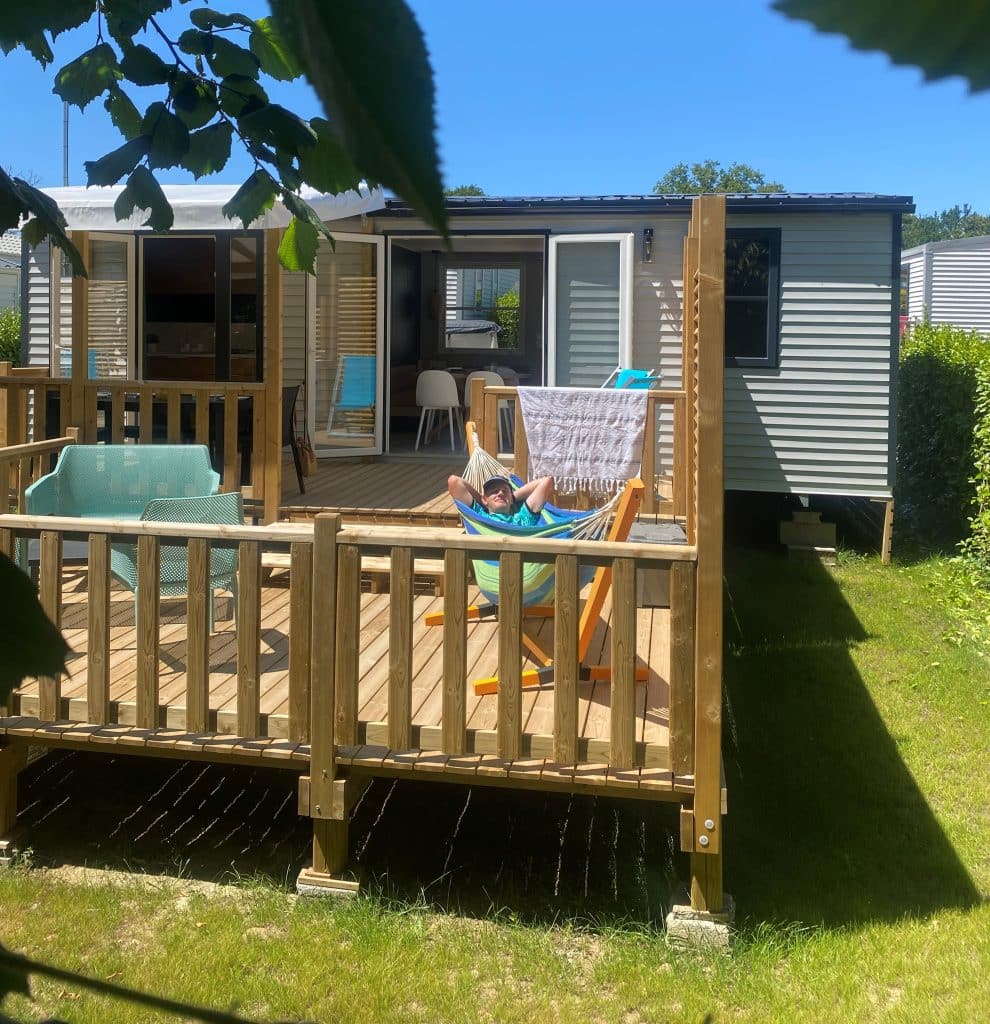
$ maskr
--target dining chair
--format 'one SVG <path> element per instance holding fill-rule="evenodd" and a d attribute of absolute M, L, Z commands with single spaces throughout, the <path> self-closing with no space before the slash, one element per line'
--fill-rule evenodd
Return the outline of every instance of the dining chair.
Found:
<path fill-rule="evenodd" d="M 421 412 L 415 445 L 415 450 L 419 449 L 421 437 L 424 436 L 424 422 L 426 426 L 425 437 L 429 437 L 436 413 L 446 411 L 449 423 L 451 452 L 455 450 L 455 420 L 459 430 L 463 434 L 463 425 L 460 420 L 461 409 L 456 381 L 452 374 L 443 370 L 427 370 L 421 372 L 417 378 L 416 395 L 416 404 L 421 408 Z"/>
<path fill-rule="evenodd" d="M 500 399 L 498 403 L 498 445 L 499 451 L 507 451 L 511 447 L 513 426 L 513 414 L 508 400 Z M 502 375 L 495 371 L 480 370 L 469 373 L 465 379 L 464 388 L 464 394 L 465 406 L 470 402 L 471 382 L 475 379 L 480 379 L 484 381 L 486 387 L 495 386 L 504 386 L 505 381 Z"/>
<path fill-rule="evenodd" d="M 298 482 L 301 495 L 305 493 L 300 452 L 294 425 L 295 410 L 301 384 L 282 386 L 282 448 L 289 446 L 292 454 Z"/>

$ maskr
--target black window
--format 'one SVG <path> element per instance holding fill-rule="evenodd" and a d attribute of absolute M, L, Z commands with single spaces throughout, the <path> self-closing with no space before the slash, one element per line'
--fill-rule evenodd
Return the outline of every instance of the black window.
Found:
<path fill-rule="evenodd" d="M 725 326 L 725 352 L 727 365 L 762 367 L 776 367 L 779 362 L 779 289 L 780 229 L 728 229 L 726 233 Z"/>

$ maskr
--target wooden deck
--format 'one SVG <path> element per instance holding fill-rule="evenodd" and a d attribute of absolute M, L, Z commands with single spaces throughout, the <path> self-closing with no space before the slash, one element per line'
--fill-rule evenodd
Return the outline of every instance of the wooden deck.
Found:
<path fill-rule="evenodd" d="M 642 767 L 669 770 L 668 736 L 669 610 L 640 608 L 636 626 L 637 663 L 648 668 L 649 680 L 637 684 L 635 734 Z M 380 763 L 387 758 L 388 729 L 387 720 L 390 633 L 389 594 L 362 593 L 358 637 L 358 739 L 362 745 L 383 748 L 374 755 Z M 263 737 L 281 741 L 289 736 L 289 590 L 286 576 L 276 573 L 262 589 L 259 682 Z M 416 746 L 427 752 L 441 750 L 443 629 L 425 625 L 425 614 L 442 610 L 442 598 L 425 595 L 414 597 L 412 689 L 412 720 Z M 68 566 L 63 573 L 62 629 L 73 651 L 61 688 L 61 720 L 82 723 L 94 721 L 86 702 L 89 685 L 87 666 L 87 582 L 85 570 Z M 187 653 L 186 601 L 162 598 L 159 646 L 159 725 L 180 734 L 186 731 Z M 133 595 L 122 588 L 111 591 L 110 668 L 111 725 L 134 726 L 138 680 L 138 656 Z M 476 755 L 496 753 L 497 696 L 475 696 L 469 681 L 496 673 L 498 660 L 498 622 L 480 621 L 469 624 L 467 642 L 467 708 L 468 750 Z M 237 727 L 237 639 L 228 596 L 217 597 L 217 630 L 209 644 L 209 703 L 211 728 L 220 734 L 233 734 Z M 610 684 L 606 682 L 579 683 L 579 741 L 589 760 L 604 763 L 608 760 Z M 524 688 L 522 728 L 529 739 L 528 757 L 550 759 L 554 709 L 553 687 Z M 35 719 L 39 710 L 38 682 L 32 680 L 16 692 L 13 714 Z M 589 652 L 588 664 L 609 664 L 608 605 Z M 552 651 L 553 620 L 543 619 L 527 624 L 527 632 Z M 304 745 L 279 745 L 284 756 L 307 757 Z"/>
<path fill-rule="evenodd" d="M 449 475 L 463 473 L 467 457 L 445 462 L 382 456 L 360 460 L 340 459 L 320 459 L 316 474 L 305 479 L 306 493 L 300 493 L 291 460 L 283 462 L 282 485 L 282 505 L 285 515 L 305 509 L 382 510 L 394 512 L 402 520 L 410 513 L 438 525 L 448 521 L 452 526 L 458 522 L 454 505 L 447 492 L 446 480 Z"/>

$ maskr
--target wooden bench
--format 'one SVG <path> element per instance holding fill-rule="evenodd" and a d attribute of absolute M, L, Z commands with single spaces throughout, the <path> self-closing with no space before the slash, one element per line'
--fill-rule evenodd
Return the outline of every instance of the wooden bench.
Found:
<path fill-rule="evenodd" d="M 361 558 L 361 575 L 369 577 L 371 593 L 384 593 L 388 591 L 389 579 L 391 568 L 391 558 L 386 555 L 377 556 L 366 555 Z M 425 581 L 431 586 L 436 596 L 442 596 L 444 591 L 444 563 L 442 559 L 416 558 L 413 565 L 414 580 Z M 277 570 L 289 571 L 291 557 L 288 553 L 272 552 L 263 552 L 261 562 L 263 569 L 270 573 Z"/>

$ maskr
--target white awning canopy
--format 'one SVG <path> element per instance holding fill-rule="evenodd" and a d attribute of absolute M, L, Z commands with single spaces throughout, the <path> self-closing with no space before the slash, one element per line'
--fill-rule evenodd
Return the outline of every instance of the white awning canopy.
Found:
<path fill-rule="evenodd" d="M 114 205 L 124 186 L 89 187 L 69 186 L 41 190 L 56 202 L 66 219 L 69 230 L 150 230 L 144 224 L 148 217 L 147 211 L 135 211 L 123 221 L 118 221 L 114 213 Z M 222 213 L 222 207 L 234 196 L 240 185 L 162 185 L 163 190 L 175 214 L 173 230 L 241 230 L 241 221 L 227 219 Z M 300 195 L 318 214 L 325 223 L 379 210 L 385 207 L 384 191 L 361 185 L 360 189 L 336 194 L 325 194 L 308 187 L 301 190 Z M 272 208 L 249 226 L 254 229 L 286 227 L 291 219 L 291 213 L 277 200 Z"/>

